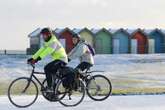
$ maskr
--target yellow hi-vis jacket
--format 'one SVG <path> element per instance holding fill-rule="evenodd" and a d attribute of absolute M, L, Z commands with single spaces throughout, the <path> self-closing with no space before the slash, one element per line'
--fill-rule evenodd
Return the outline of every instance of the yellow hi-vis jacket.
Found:
<path fill-rule="evenodd" d="M 57 39 L 56 37 L 52 35 L 51 39 L 47 42 L 44 42 L 44 46 L 39 49 L 32 57 L 33 59 L 37 59 L 39 57 L 42 59 L 45 57 L 50 54 L 52 56 L 53 60 L 60 60 L 66 62 L 64 63 L 68 63 L 68 60 L 67 55 L 65 51 L 65 50 L 61 44 Z"/>

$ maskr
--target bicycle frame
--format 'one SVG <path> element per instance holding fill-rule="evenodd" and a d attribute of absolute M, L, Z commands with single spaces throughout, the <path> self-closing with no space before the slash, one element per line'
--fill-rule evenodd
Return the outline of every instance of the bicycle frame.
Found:
<path fill-rule="evenodd" d="M 32 66 L 32 70 L 29 80 L 31 80 L 32 80 L 33 77 L 38 83 L 41 87 L 42 88 L 44 89 L 45 88 L 41 81 L 39 81 L 39 79 L 34 75 L 36 74 L 40 74 L 45 75 L 45 73 L 43 72 L 36 72 L 35 70 L 35 66 L 33 64 L 29 64 Z M 60 78 L 59 76 L 55 74 L 56 75 L 51 76 L 54 78 L 52 79 L 56 78 L 57 80 L 58 82 Z M 30 81 L 29 82 L 27 85 L 27 87 L 24 89 L 28 88 L 29 83 L 30 84 Z M 53 80 L 52 84 L 53 83 L 56 81 L 56 80 Z"/>
<path fill-rule="evenodd" d="M 36 72 L 35 69 L 35 65 L 31 64 L 30 64 L 32 67 L 32 71 L 30 76 L 29 81 L 27 85 L 28 86 L 26 86 L 24 91 L 26 91 L 26 90 L 30 84 L 31 80 L 34 78 L 38 83 L 41 87 L 41 88 L 45 88 L 41 81 L 39 81 L 39 79 L 34 75 L 36 74 L 40 74 L 45 75 L 45 73 L 41 72 Z M 98 72 L 105 72 L 103 71 L 88 71 L 91 69 L 88 69 L 83 73 L 87 74 L 85 76 L 85 80 L 88 76 L 92 77 L 94 75 L 91 75 L 91 73 Z M 56 77 L 57 77 L 57 76 L 56 75 Z"/>
<path fill-rule="evenodd" d="M 34 75 L 37 74 L 41 74 L 45 75 L 45 73 L 41 72 L 36 72 L 35 70 L 35 66 L 31 64 L 30 64 L 32 67 L 32 71 L 30 76 L 29 81 L 26 88 L 25 87 L 25 91 L 27 87 L 28 89 L 28 86 L 33 78 L 36 80 L 41 87 L 41 88 L 45 88 L 41 81 L 39 81 L 39 79 Z"/>
<path fill-rule="evenodd" d="M 90 68 L 89 68 L 83 73 L 85 74 L 85 78 L 88 78 L 86 77 L 91 76 L 92 77 L 93 76 L 92 73 L 99 72 L 105 72 L 103 71 L 90 71 Z"/>

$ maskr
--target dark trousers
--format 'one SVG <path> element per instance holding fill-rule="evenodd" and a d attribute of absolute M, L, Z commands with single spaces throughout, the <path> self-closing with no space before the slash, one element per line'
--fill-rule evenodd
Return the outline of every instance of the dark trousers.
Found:
<path fill-rule="evenodd" d="M 82 62 L 75 68 L 77 69 L 81 69 L 79 70 L 84 71 L 85 69 L 89 69 L 92 65 L 90 63 L 86 62 Z"/>
<path fill-rule="evenodd" d="M 57 70 L 63 66 L 67 65 L 66 64 L 66 63 L 60 60 L 57 60 L 53 61 L 47 64 L 44 68 L 44 69 L 46 76 L 48 87 L 51 87 L 52 85 L 52 75 L 55 74 L 56 74 Z"/>

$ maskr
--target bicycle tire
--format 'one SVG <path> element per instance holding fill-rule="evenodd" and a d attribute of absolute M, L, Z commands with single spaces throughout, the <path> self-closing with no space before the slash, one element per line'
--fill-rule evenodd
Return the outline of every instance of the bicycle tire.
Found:
<path fill-rule="evenodd" d="M 11 82 L 11 84 L 9 85 L 9 88 L 8 88 L 8 97 L 10 101 L 13 105 L 15 105 L 16 107 L 18 107 L 18 108 L 25 108 L 31 105 L 36 101 L 37 98 L 38 98 L 38 87 L 37 87 L 37 84 L 33 80 L 27 77 L 21 77 L 16 79 Z M 16 90 L 13 90 L 14 93 L 13 95 L 16 95 L 16 94 L 18 90 L 23 89 L 22 92 L 23 92 L 23 90 L 25 91 L 24 93 L 21 93 L 24 94 L 28 89 L 34 89 L 35 94 L 32 93 L 32 90 L 31 93 L 28 93 L 28 95 L 30 97 L 34 96 L 34 99 L 31 101 L 29 103 L 25 102 L 26 104 L 25 105 L 21 105 L 19 104 L 14 101 L 14 97 L 12 97 L 12 87 L 14 87 L 15 82 L 17 84 L 20 80 L 23 80 L 23 81 L 27 82 L 27 84 L 25 84 L 25 87 L 23 87 L 24 85 L 23 86 L 18 85 L 18 87 L 20 86 L 20 88 L 14 88 L 17 89 L 17 91 Z M 23 103 L 23 101 L 28 101 L 26 100 L 27 99 L 27 97 L 25 97 L 26 99 L 25 100 L 21 100 L 19 98 L 17 99 L 17 97 L 20 97 L 21 98 L 22 97 L 23 98 L 23 96 L 15 96 L 16 99 L 17 99 L 18 101 L 21 101 L 21 103 Z M 32 86 L 32 83 L 34 87 L 33 88 L 29 86 Z M 26 91 L 25 91 L 25 88 L 27 87 Z M 30 95 L 32 93 L 33 95 Z M 30 81 L 30 83 L 28 83 Z M 29 84 L 29 85 L 28 84 Z M 30 88 L 29 87 L 30 87 Z M 16 91 L 16 92 L 15 91 Z M 27 95 L 26 95 L 27 96 Z M 30 99 L 31 99 L 31 98 Z"/>
<path fill-rule="evenodd" d="M 42 91 L 41 92 L 42 94 L 45 99 L 49 101 L 54 102 L 58 101 L 64 98 L 65 96 L 65 94 L 64 94 L 60 97 L 57 98 L 59 99 L 50 99 L 50 98 L 46 96 L 46 92 Z M 45 89 L 47 85 L 47 82 L 45 78 L 42 83 L 42 84 L 44 87 Z M 57 94 L 56 94 L 57 96 L 59 95 Z M 55 93 L 54 92 L 54 94 L 55 94 Z"/>
<path fill-rule="evenodd" d="M 80 98 L 77 96 L 72 96 L 72 98 L 71 100 L 69 98 L 68 100 L 67 93 L 65 96 L 62 100 L 59 100 L 59 104 L 60 103 L 65 106 L 67 107 L 71 107 L 76 106 L 82 102 L 85 96 L 85 91 L 86 93 L 85 89 L 85 85 L 83 81 L 82 80 L 78 80 L 80 81 L 79 84 L 80 84 L 79 89 L 82 89 L 80 90 L 76 89 L 78 90 L 74 90 L 73 87 L 71 91 L 74 92 L 75 92 L 75 95 L 78 91 L 79 92 L 81 93 L 82 91 L 82 96 L 80 96 Z M 60 86 L 61 84 L 62 86 L 62 80 L 57 84 L 56 88 L 56 92 Z M 77 100 L 78 98 L 79 100 L 72 104 L 70 103 L 72 102 L 70 101 L 74 99 L 73 98 Z M 65 92 L 68 93 L 67 91 L 69 90 L 65 89 Z M 68 104 L 66 103 L 69 102 Z M 77 95 L 79 95 L 78 93 Z"/>
<path fill-rule="evenodd" d="M 92 100 L 98 101 L 102 101 L 108 98 L 111 94 L 112 90 L 112 86 L 110 80 L 106 77 L 102 75 L 95 75 L 93 76 L 88 80 L 86 88 L 87 94 Z M 100 90 L 101 88 L 101 86 L 96 84 L 94 84 L 92 85 L 92 81 L 95 81 L 94 83 L 96 83 L 100 84 L 104 81 L 103 80 L 108 84 L 103 83 L 102 86 L 108 85 L 108 87 L 105 87 L 109 90 L 101 90 L 103 91 L 99 90 L 97 91 L 96 89 L 96 92 L 100 91 L 100 93 L 102 92 L 102 94 L 100 94 L 96 93 L 90 92 L 90 90 L 99 88 Z M 99 83 L 97 82 L 96 81 L 98 78 L 101 78 Z M 95 86 L 96 87 L 89 87 L 91 86 Z M 106 91 L 107 91 L 107 93 L 103 93 Z M 95 97 L 96 94 L 99 95 Z M 101 96 L 106 95 L 103 97 Z M 100 97 L 102 98 L 97 98 Z"/>

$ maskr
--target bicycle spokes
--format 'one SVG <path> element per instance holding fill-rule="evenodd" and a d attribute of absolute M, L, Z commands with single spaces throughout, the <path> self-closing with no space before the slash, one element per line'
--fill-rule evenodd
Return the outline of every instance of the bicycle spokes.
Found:
<path fill-rule="evenodd" d="M 78 88 L 75 88 L 72 86 L 66 89 L 67 88 L 63 87 L 62 82 L 62 81 L 58 83 L 57 86 L 56 90 L 60 90 L 58 91 L 63 90 L 66 92 L 65 98 L 64 96 L 59 102 L 63 105 L 66 106 L 75 106 L 82 102 L 83 98 L 84 100 L 85 92 L 85 86 L 83 82 L 81 80 Z"/>
<path fill-rule="evenodd" d="M 25 107 L 29 106 L 34 103 L 38 96 L 38 89 L 36 83 L 33 81 L 31 80 L 30 82 L 29 78 L 23 77 L 21 78 L 19 78 L 13 81 L 9 87 L 8 91 L 8 95 L 9 99 L 11 102 L 13 104 L 18 107 Z"/>
<path fill-rule="evenodd" d="M 112 87 L 110 81 L 104 76 L 100 75 L 96 75 L 92 77 L 89 81 L 87 85 L 87 93 L 90 98 L 97 101 L 101 101 L 106 99 L 111 93 Z"/>

